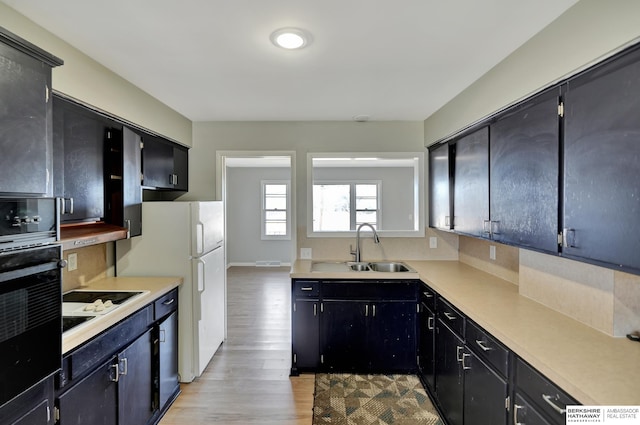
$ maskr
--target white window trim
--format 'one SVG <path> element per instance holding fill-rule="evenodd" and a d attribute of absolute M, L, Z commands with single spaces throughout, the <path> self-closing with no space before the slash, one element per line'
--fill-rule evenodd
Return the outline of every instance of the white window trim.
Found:
<path fill-rule="evenodd" d="M 352 227 L 349 231 L 355 231 L 357 227 L 356 220 L 356 199 L 355 186 L 359 184 L 368 184 L 370 185 L 375 184 L 377 187 L 377 194 L 376 199 L 378 207 L 376 211 L 377 222 L 369 224 L 375 224 L 376 228 L 379 228 L 382 221 L 381 197 L 382 197 L 382 180 L 320 180 L 313 182 L 313 185 L 348 185 L 355 190 L 350 192 L 350 226 Z M 335 231 L 314 231 L 315 233 L 326 234 L 332 233 Z"/>
<path fill-rule="evenodd" d="M 260 217 L 261 227 L 261 240 L 291 240 L 291 184 L 289 180 L 261 180 L 261 213 Z M 265 212 L 266 212 L 265 205 L 265 185 L 270 184 L 286 185 L 286 235 L 266 235 L 265 232 L 266 217 Z"/>

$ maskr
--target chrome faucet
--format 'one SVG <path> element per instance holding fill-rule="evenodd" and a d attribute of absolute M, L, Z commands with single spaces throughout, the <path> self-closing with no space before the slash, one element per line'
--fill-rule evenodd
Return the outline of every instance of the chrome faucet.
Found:
<path fill-rule="evenodd" d="M 380 241 L 377 233 L 375 229 L 371 224 L 367 223 L 363 223 L 358 226 L 356 234 L 356 248 L 355 252 L 350 244 L 350 254 L 355 256 L 355 262 L 360 262 L 361 260 L 360 234 L 362 227 L 367 226 L 373 231 L 373 235 L 374 243 L 378 244 Z"/>

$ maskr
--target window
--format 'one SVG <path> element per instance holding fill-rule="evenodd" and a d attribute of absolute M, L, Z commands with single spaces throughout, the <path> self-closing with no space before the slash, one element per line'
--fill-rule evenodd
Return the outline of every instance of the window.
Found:
<path fill-rule="evenodd" d="M 262 181 L 262 218 L 261 222 L 262 232 L 262 240 L 272 240 L 281 239 L 288 240 L 291 238 L 290 233 L 290 206 L 289 185 L 289 181 Z"/>
<path fill-rule="evenodd" d="M 378 230 L 380 213 L 379 208 L 379 196 L 381 182 L 377 181 L 369 182 L 316 182 L 313 186 L 313 230 L 318 232 L 335 231 L 345 231 L 356 230 L 361 223 L 369 223 Z"/>

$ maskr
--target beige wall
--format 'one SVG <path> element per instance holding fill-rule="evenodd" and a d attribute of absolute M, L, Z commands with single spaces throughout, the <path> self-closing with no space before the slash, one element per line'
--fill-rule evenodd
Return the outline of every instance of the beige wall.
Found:
<path fill-rule="evenodd" d="M 0 25 L 6 29 L 64 60 L 65 65 L 53 69 L 53 89 L 148 129 L 155 131 L 190 147 L 192 139 L 192 122 L 101 65 L 70 45 L 45 30 L 4 4 L 0 2 Z"/>
<path fill-rule="evenodd" d="M 349 243 L 354 244 L 352 238 L 306 238 L 306 215 L 307 153 L 316 152 L 423 152 L 423 123 L 418 121 L 404 122 L 319 122 L 195 122 L 193 130 L 193 146 L 190 157 L 190 192 L 182 200 L 216 199 L 216 151 L 294 151 L 296 155 L 297 246 L 312 248 L 314 259 L 349 259 Z M 429 234 L 440 239 L 437 249 L 429 249 L 427 238 L 384 238 L 380 246 L 365 246 L 372 258 L 457 259 L 457 237 L 448 235 L 441 236 Z"/>
<path fill-rule="evenodd" d="M 463 128 L 468 125 L 541 88 L 580 68 L 613 50 L 635 39 L 640 37 L 640 27 L 638 19 L 640 15 L 640 2 L 636 0 L 581 0 L 542 31 L 528 41 L 512 54 L 435 113 L 426 119 L 424 125 L 426 146 Z"/>

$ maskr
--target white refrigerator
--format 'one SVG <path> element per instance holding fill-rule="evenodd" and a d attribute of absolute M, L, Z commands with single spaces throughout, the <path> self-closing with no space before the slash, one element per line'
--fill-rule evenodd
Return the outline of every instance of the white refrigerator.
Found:
<path fill-rule="evenodd" d="M 189 382 L 200 376 L 226 336 L 226 272 L 224 246 L 224 232 L 223 205 L 221 201 L 201 202 L 144 202 L 142 209 L 142 236 L 116 242 L 116 276 L 179 276 L 185 279 L 179 290 L 178 338 L 179 342 L 178 363 L 181 382 Z"/>

